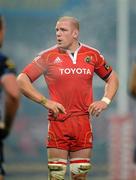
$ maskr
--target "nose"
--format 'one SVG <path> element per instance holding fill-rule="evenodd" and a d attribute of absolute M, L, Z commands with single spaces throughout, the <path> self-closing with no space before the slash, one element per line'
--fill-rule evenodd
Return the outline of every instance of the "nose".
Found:
<path fill-rule="evenodd" d="M 60 30 L 57 30 L 56 32 L 56 36 L 59 37 L 61 36 L 61 34 Z"/>

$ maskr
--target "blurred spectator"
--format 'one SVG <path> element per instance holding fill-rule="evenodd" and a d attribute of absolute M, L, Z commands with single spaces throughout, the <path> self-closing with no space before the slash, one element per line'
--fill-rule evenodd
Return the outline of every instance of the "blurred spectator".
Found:
<path fill-rule="evenodd" d="M 13 122 L 15 118 L 16 113 L 19 106 L 19 90 L 16 81 L 16 72 L 14 63 L 6 56 L 0 52 L 0 96 L 3 90 L 4 96 L 3 104 L 1 104 L 0 119 L 0 180 L 2 180 L 4 179 L 5 171 L 3 167 L 4 158 L 3 151 L 3 142 L 5 138 L 9 135 Z M 1 14 L 0 16 L 0 48 L 1 48 L 3 43 L 5 31 L 4 20 Z M 1 99 L 1 95 L 0 97 Z M 3 111 L 2 109 L 3 107 Z"/>
<path fill-rule="evenodd" d="M 129 92 L 131 96 L 135 99 L 136 99 L 136 58 L 135 61 L 132 65 L 131 72 L 129 78 Z M 135 166 L 136 164 L 136 144 L 134 147 L 134 157 L 133 158 Z M 136 168 L 134 165 L 134 177 L 136 180 Z"/>

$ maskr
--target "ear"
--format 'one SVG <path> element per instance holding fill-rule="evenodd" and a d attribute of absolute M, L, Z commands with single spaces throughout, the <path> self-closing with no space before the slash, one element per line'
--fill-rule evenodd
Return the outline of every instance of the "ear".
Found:
<path fill-rule="evenodd" d="M 73 33 L 73 37 L 76 38 L 78 38 L 79 32 L 76 28 Z"/>

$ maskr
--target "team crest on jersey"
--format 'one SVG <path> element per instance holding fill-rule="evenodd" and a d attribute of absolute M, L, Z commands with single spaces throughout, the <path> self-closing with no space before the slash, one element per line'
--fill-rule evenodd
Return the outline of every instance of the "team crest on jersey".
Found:
<path fill-rule="evenodd" d="M 110 66 L 107 64 L 104 65 L 104 66 L 107 71 L 110 69 Z"/>
<path fill-rule="evenodd" d="M 86 63 L 90 63 L 92 59 L 92 57 L 90 56 L 86 56 L 88 57 L 84 57 L 86 58 L 84 59 Z"/>

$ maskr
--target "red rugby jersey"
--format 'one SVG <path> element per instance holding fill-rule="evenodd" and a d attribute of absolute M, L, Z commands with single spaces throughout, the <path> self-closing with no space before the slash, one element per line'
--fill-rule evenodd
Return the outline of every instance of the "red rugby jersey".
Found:
<path fill-rule="evenodd" d="M 44 75 L 45 80 L 49 89 L 50 99 L 54 100 L 60 103 L 65 107 L 68 114 L 88 114 L 88 108 L 90 104 L 91 104 L 93 100 L 92 83 L 94 72 L 103 79 L 106 79 L 111 73 L 112 69 L 107 63 L 102 55 L 95 49 L 84 44 L 80 44 L 80 46 L 75 52 L 73 56 L 70 52 L 71 51 L 59 49 L 55 46 L 49 49 L 42 52 L 33 60 L 31 64 L 30 64 L 24 68 L 23 73 L 26 73 L 29 78 L 30 78 L 31 82 L 35 81 L 39 76 Z"/>

